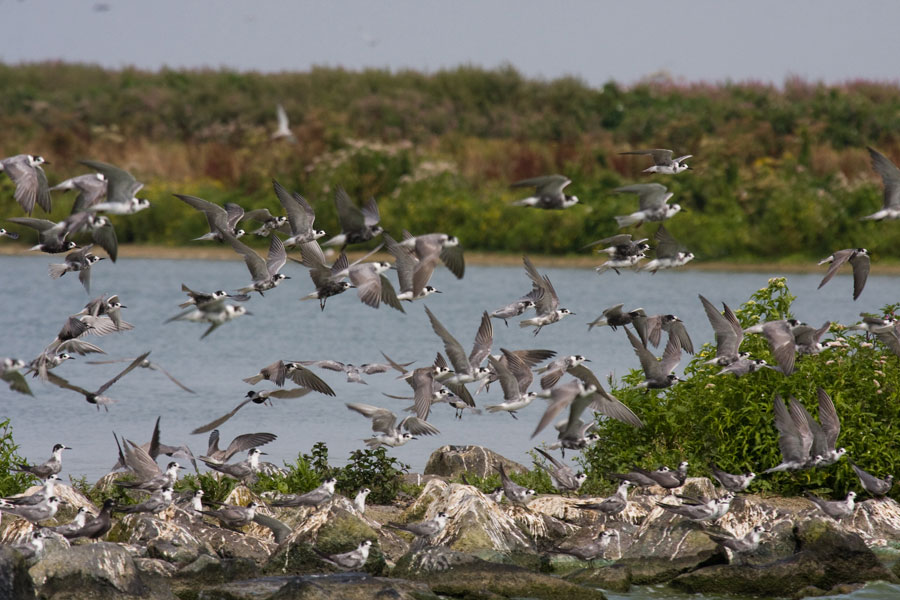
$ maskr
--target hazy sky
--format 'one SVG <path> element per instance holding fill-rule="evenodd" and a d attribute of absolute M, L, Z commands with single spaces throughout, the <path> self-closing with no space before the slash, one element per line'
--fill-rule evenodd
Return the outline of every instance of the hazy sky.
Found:
<path fill-rule="evenodd" d="M 202 0 L 0 0 L 0 61 L 12 63 L 53 59 L 156 69 L 160 67 L 222 67 L 261 71 L 306 70 L 315 65 L 341 66 L 352 69 L 371 67 L 432 71 L 461 64 L 491 67 L 509 63 L 528 76 L 552 77 L 575 74 L 594 86 L 612 79 L 628 84 L 661 71 L 687 81 L 760 80 L 780 83 L 790 75 L 830 82 L 861 78 L 895 81 L 900 73 L 900 2 L 893 0 L 802 1 L 784 0 L 577 1 L 491 0 L 312 1 L 260 0 L 249 2 Z"/>

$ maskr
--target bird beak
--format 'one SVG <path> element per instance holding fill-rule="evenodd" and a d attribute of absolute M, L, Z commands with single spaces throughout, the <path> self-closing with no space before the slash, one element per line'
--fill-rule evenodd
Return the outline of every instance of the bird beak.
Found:
<path fill-rule="evenodd" d="M 259 452 L 260 455 L 268 455 L 268 453 L 266 452 Z"/>
<path fill-rule="evenodd" d="M 582 362 L 592 362 L 591 359 L 587 359 L 587 358 Z"/>
<path fill-rule="evenodd" d="M 443 292 L 439 290 L 435 290 L 434 294 L 435 293 L 441 293 Z"/>
<path fill-rule="evenodd" d="M 64 446 L 64 449 L 70 449 L 70 450 L 73 448 L 66 446 Z"/>
<path fill-rule="evenodd" d="M 51 164 L 51 162 L 44 160 L 42 164 L 46 164 L 47 165 Z"/>
<path fill-rule="evenodd" d="M 186 468 L 184 467 L 183 467 L 179 465 L 178 467 L 177 465 L 177 469 L 181 469 L 182 470 Z"/>
<path fill-rule="evenodd" d="M 125 305 L 120 305 L 119 309 L 120 308 L 129 308 Z"/>
<path fill-rule="evenodd" d="M 244 314 L 249 316 L 253 316 L 255 314 L 249 311 L 246 311 Z"/>
<path fill-rule="evenodd" d="M 285 276 L 284 279 L 291 279 L 291 277 L 289 276 Z"/>

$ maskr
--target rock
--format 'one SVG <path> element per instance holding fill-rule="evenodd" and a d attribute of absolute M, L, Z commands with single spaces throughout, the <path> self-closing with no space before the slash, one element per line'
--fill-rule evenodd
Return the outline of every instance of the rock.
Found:
<path fill-rule="evenodd" d="M 545 574 L 533 572 L 518 566 L 484 561 L 474 555 L 458 552 L 442 547 L 430 547 L 418 552 L 411 553 L 398 564 L 395 574 L 416 581 L 426 582 L 434 593 L 443 596 L 471 598 L 515 598 L 519 597 L 555 600 L 561 598 L 568 600 L 605 600 L 605 595 L 598 590 L 582 586 Z"/>
<path fill-rule="evenodd" d="M 884 545 L 891 541 L 900 540 L 900 504 L 891 498 L 872 499 L 857 504 L 853 515 L 846 524 L 864 540 L 869 545 Z"/>
<path fill-rule="evenodd" d="M 204 538 L 191 532 L 187 527 L 172 520 L 177 508 L 171 507 L 162 513 L 164 519 L 145 514 L 126 515 L 117 522 L 107 535 L 107 540 L 137 545 L 146 547 L 147 556 L 177 563 L 185 564 L 193 561 L 202 553 L 214 553 L 213 547 L 199 540 Z"/>
<path fill-rule="evenodd" d="M 496 467 L 502 463 L 507 472 L 524 472 L 529 470 L 522 465 L 506 458 L 482 446 L 451 446 L 447 445 L 437 449 L 430 456 L 424 470 L 424 475 L 436 475 L 448 478 L 456 477 L 462 473 L 471 473 L 482 478 L 497 474 Z"/>
<path fill-rule="evenodd" d="M 11 600 L 22 600 L 35 598 L 35 593 L 33 583 L 24 556 L 18 552 L 6 546 L 0 546 L 0 598 L 7 598 Z"/>
<path fill-rule="evenodd" d="M 175 566 L 163 560 L 151 558 L 134 558 L 133 560 L 141 580 L 148 590 L 150 597 L 161 600 L 166 599 L 177 600 L 171 589 L 171 578 L 176 570 Z"/>
<path fill-rule="evenodd" d="M 138 597 L 149 597 L 149 588 L 143 583 L 131 555 L 117 544 L 106 542 L 73 547 L 68 550 L 53 553 L 46 556 L 29 570 L 40 597 L 56 600 L 81 600 L 91 598 L 115 600 Z"/>
<path fill-rule="evenodd" d="M 225 584 L 201 591 L 196 596 L 198 600 L 367 600 L 374 598 L 389 598 L 393 600 L 438 600 L 438 596 L 432 593 L 426 584 L 396 579 L 381 578 L 359 573 L 340 573 L 342 574 L 272 577 Z"/>
<path fill-rule="evenodd" d="M 583 568 L 569 573 L 564 578 L 568 581 L 582 585 L 601 588 L 605 590 L 623 593 L 629 592 L 631 585 L 631 572 L 628 566 L 624 565 L 610 565 L 608 566 Z"/>
<path fill-rule="evenodd" d="M 671 582 L 672 587 L 693 593 L 736 593 L 765 596 L 787 596 L 807 593 L 804 589 L 812 586 L 821 590 L 829 590 L 838 585 L 878 580 L 896 581 L 891 573 L 884 568 L 859 535 L 843 529 L 831 520 L 815 518 L 800 522 L 794 531 L 798 552 L 787 558 L 766 565 L 748 564 L 714 565 L 681 575 Z"/>

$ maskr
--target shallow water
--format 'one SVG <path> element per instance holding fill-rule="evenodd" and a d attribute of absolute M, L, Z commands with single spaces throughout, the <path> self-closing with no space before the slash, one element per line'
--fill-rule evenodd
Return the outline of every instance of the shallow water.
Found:
<path fill-rule="evenodd" d="M 53 443 L 62 442 L 75 448 L 64 456 L 64 473 L 99 478 L 116 460 L 112 431 L 139 443 L 148 442 L 155 417 L 162 415 L 162 441 L 171 444 L 188 443 L 197 455 L 205 449 L 206 436 L 191 436 L 188 432 L 233 408 L 251 387 L 241 381 L 277 359 L 303 360 L 328 358 L 356 364 L 381 361 L 380 349 L 400 362 L 417 361 L 416 367 L 430 362 L 443 345 L 430 327 L 422 305 L 426 304 L 465 347 L 470 348 L 482 309 L 492 310 L 526 293 L 531 286 L 521 267 L 469 267 L 461 282 L 441 268 L 432 282 L 445 292 L 406 306 L 407 314 L 363 306 L 352 292 L 330 299 L 323 313 L 316 302 L 297 301 L 313 288 L 304 268 L 289 262 L 284 271 L 293 278 L 246 305 L 254 314 L 229 323 L 200 341 L 205 325 L 162 322 L 177 313 L 182 281 L 197 290 L 234 289 L 246 284 L 249 276 L 242 262 L 124 259 L 115 264 L 103 261 L 93 269 L 93 295 L 118 293 L 128 308 L 123 312 L 135 331 L 92 339 L 112 357 L 132 357 L 151 349 L 153 359 L 198 393 L 186 394 L 160 374 L 140 368 L 112 386 L 107 394 L 119 401 L 107 411 L 98 411 L 76 394 L 32 379 L 35 399 L 0 389 L 0 416 L 10 416 L 20 454 L 33 461 L 44 461 Z M 585 325 L 608 306 L 624 301 L 626 308 L 643 307 L 650 313 L 676 313 L 684 320 L 696 346 L 711 340 L 712 332 L 696 294 L 737 307 L 774 275 L 691 271 L 597 276 L 591 269 L 545 269 L 562 299 L 562 304 L 577 314 L 546 328 L 536 337 L 511 320 L 509 328 L 496 319 L 494 349 L 551 348 L 562 354 L 585 353 L 601 380 L 611 373 L 616 378 L 639 364 L 624 334 L 602 327 L 589 332 Z M 342 464 L 370 433 L 368 420 L 345 409 L 344 402 L 365 402 L 400 411 L 412 402 L 386 398 L 381 393 L 406 394 L 411 390 L 391 373 L 367 376 L 368 385 L 348 384 L 341 373 L 317 371 L 337 392 L 336 399 L 313 393 L 299 399 L 276 400 L 273 407 L 249 404 L 221 428 L 223 441 L 244 432 L 271 431 L 280 437 L 264 448 L 273 463 L 291 460 L 320 440 L 327 443 L 333 464 Z M 56 256 L 0 257 L 0 356 L 35 357 L 54 337 L 68 315 L 77 312 L 89 298 L 73 275 L 51 281 L 46 269 Z M 468 414 L 459 422 L 447 406 L 436 405 L 430 418 L 443 434 L 420 439 L 389 453 L 421 472 L 429 454 L 443 444 L 482 444 L 516 460 L 529 462 L 526 452 L 535 444 L 553 441 L 550 429 L 533 440 L 529 437 L 542 413 L 538 402 L 514 419 L 505 414 Z M 862 310 L 873 310 L 900 299 L 900 277 L 871 276 L 859 302 L 851 301 L 851 277 L 842 274 L 817 292 L 821 274 L 788 275 L 788 286 L 798 298 L 793 312 L 814 326 L 828 320 L 851 324 Z M 86 365 L 96 354 L 63 364 L 56 373 L 83 387 L 94 390 L 125 365 Z M 498 385 L 475 399 L 479 405 L 501 401 Z"/>
<path fill-rule="evenodd" d="M 735 600 L 741 596 L 731 596 L 700 594 L 691 594 L 679 593 L 664 585 L 655 586 L 637 586 L 627 593 L 604 592 L 609 600 Z M 849 594 L 819 596 L 820 600 L 888 600 L 900 598 L 900 585 L 883 582 L 874 582 Z M 756 596 L 751 596 L 757 600 L 774 600 Z"/>

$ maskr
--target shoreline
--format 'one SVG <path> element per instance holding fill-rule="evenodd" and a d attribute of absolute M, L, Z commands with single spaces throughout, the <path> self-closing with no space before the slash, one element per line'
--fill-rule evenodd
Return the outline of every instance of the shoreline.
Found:
<path fill-rule="evenodd" d="M 205 247 L 159 245 L 155 244 L 122 245 L 119 249 L 119 257 L 144 259 L 240 261 L 242 257 L 236 254 L 230 247 L 209 245 Z M 817 265 L 814 261 L 764 262 L 714 261 L 699 262 L 695 260 L 678 270 L 789 274 L 806 273 L 825 273 L 825 267 Z M 602 263 L 603 257 L 596 254 L 576 255 L 543 255 L 527 254 L 536 265 L 544 267 L 569 268 L 592 268 Z M 465 251 L 466 264 L 481 266 L 521 266 L 523 253 L 473 252 Z M 24 244 L 9 243 L 0 245 L 0 256 L 38 256 L 36 252 L 29 252 Z M 900 275 L 900 262 L 872 263 L 870 273 L 876 275 Z M 352 251 L 347 253 L 351 261 L 362 257 L 367 253 L 362 251 Z M 390 255 L 385 252 L 379 252 L 372 256 L 390 260 Z M 265 248 L 257 248 L 258 252 L 264 256 Z M 65 255 L 59 254 L 60 260 Z"/>

